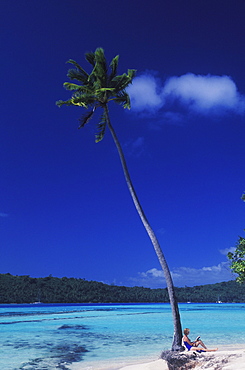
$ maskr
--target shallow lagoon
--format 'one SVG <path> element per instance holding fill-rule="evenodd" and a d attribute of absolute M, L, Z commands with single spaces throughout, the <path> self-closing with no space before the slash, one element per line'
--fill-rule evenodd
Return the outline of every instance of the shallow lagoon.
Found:
<path fill-rule="evenodd" d="M 38 304 L 34 305 L 0 305 L 0 317 L 1 335 L 0 342 L 2 350 L 2 355 L 0 359 L 0 369 L 11 370 L 34 370 L 69 369 L 70 365 L 81 361 L 84 365 L 111 359 L 116 360 L 139 357 L 155 356 L 157 357 L 162 350 L 171 348 L 172 334 L 173 330 L 171 309 L 169 304 L 100 304 L 87 305 L 83 304 L 49 305 Z M 191 339 L 199 335 L 209 347 L 234 344 L 245 343 L 245 332 L 244 328 L 245 316 L 245 304 L 186 304 L 179 304 L 183 328 L 187 327 L 191 328 Z"/>

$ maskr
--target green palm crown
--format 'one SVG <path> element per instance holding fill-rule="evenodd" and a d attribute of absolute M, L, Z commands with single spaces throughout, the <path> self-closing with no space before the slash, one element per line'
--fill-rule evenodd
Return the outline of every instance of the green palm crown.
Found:
<path fill-rule="evenodd" d="M 94 53 L 92 52 L 85 54 L 85 58 L 93 67 L 91 74 L 89 74 L 76 62 L 71 59 L 67 62 L 72 64 L 76 67 L 68 70 L 67 76 L 72 80 L 77 80 L 79 84 L 68 82 L 64 82 L 64 88 L 73 92 L 71 98 L 65 101 L 60 100 L 55 103 L 59 106 L 66 105 L 74 105 L 86 108 L 93 108 L 89 112 L 80 119 L 81 124 L 80 124 L 79 128 L 83 127 L 92 117 L 95 110 L 99 107 L 103 108 L 103 113 L 100 121 L 98 125 L 98 132 L 96 135 L 96 143 L 102 140 L 104 136 L 107 122 L 106 111 L 105 109 L 109 101 L 113 101 L 118 104 L 122 105 L 125 108 L 130 109 L 130 99 L 125 89 L 132 81 L 137 70 L 132 69 L 128 69 L 128 72 L 121 75 L 117 75 L 119 55 L 113 58 L 108 68 L 103 48 L 97 48 Z"/>

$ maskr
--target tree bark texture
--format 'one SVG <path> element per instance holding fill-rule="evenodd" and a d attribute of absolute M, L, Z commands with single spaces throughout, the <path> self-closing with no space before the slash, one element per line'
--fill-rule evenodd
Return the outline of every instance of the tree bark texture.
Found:
<path fill-rule="evenodd" d="M 104 107 L 108 126 L 118 151 L 127 185 L 135 206 L 137 211 L 144 226 L 149 236 L 154 248 L 165 276 L 169 297 L 172 311 L 174 327 L 174 333 L 172 347 L 172 351 L 178 351 L 182 350 L 182 330 L 180 317 L 178 305 L 177 300 L 175 294 L 174 287 L 172 279 L 169 268 L 159 243 L 152 228 L 151 227 L 142 208 L 131 180 L 123 152 L 120 143 L 112 126 L 110 120 L 109 116 L 108 107 Z"/>

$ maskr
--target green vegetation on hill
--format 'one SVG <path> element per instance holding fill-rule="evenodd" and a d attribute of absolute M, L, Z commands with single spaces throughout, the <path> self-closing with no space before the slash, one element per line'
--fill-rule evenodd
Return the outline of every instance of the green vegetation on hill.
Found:
<path fill-rule="evenodd" d="M 245 281 L 245 238 L 243 237 L 239 237 L 234 253 L 230 252 L 227 255 L 231 262 L 230 268 L 234 273 L 238 274 L 236 281 L 240 283 L 244 283 Z M 243 194 L 241 198 L 245 203 L 245 194 Z"/>
<path fill-rule="evenodd" d="M 27 275 L 21 276 L 14 276 L 10 274 L 0 274 L 0 303 L 32 303 L 40 300 L 42 303 L 107 303 L 111 302 L 115 303 L 142 302 L 168 302 L 168 298 L 167 289 L 153 289 L 141 287 L 130 287 L 109 285 L 94 281 L 87 281 L 83 279 L 67 278 L 58 278 L 50 276 L 43 278 L 33 278 Z M 176 288 L 176 294 L 179 302 L 214 302 L 218 301 L 227 302 L 245 302 L 245 285 L 232 281 L 192 287 Z"/>

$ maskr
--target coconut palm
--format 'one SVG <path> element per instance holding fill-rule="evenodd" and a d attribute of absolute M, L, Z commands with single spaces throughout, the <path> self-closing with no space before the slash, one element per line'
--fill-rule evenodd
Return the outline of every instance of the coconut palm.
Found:
<path fill-rule="evenodd" d="M 73 92 L 71 98 L 65 101 L 57 101 L 57 106 L 68 105 L 76 105 L 90 110 L 80 119 L 80 124 L 79 128 L 83 127 L 92 117 L 95 111 L 100 108 L 102 109 L 102 115 L 98 127 L 95 140 L 98 142 L 102 140 L 105 134 L 106 128 L 108 127 L 118 151 L 127 185 L 140 218 L 150 238 L 162 268 L 164 272 L 173 315 L 174 327 L 174 334 L 172 350 L 180 350 L 182 347 L 181 343 L 182 333 L 178 304 L 175 295 L 172 278 L 166 261 L 158 241 L 145 215 L 134 188 L 130 177 L 124 155 L 119 141 L 110 120 L 108 106 L 110 101 L 120 104 L 125 108 L 130 109 L 130 99 L 125 89 L 132 81 L 135 75 L 136 71 L 132 69 L 121 75 L 117 75 L 119 55 L 112 59 L 109 68 L 102 48 L 97 48 L 95 52 L 86 53 L 85 58 L 92 66 L 92 72 L 89 74 L 77 63 L 73 60 L 67 61 L 75 67 L 69 70 L 67 76 L 72 80 L 77 80 L 80 84 L 76 84 L 69 82 L 65 82 L 63 87 Z"/>

